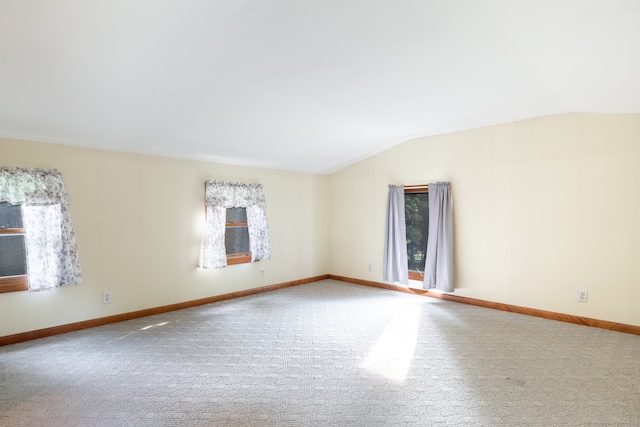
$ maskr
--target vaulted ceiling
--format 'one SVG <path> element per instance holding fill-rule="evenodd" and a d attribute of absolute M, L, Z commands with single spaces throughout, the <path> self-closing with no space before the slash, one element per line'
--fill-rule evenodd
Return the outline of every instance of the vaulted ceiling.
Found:
<path fill-rule="evenodd" d="M 148 0 L 0 0 L 0 136 L 201 160 L 326 174 L 411 138 L 566 112 L 640 113 L 640 0 Z"/>

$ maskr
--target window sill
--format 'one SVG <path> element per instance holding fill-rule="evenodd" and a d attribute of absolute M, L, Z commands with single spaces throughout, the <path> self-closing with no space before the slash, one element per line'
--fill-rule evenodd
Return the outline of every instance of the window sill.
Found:
<path fill-rule="evenodd" d="M 17 291 L 24 291 L 28 290 L 28 280 L 26 275 L 19 276 L 15 276 L 0 278 L 0 293 L 14 292 Z"/>
<path fill-rule="evenodd" d="M 232 265 L 246 263 L 251 263 L 251 253 L 240 253 L 242 254 L 237 254 L 227 255 L 227 265 Z M 256 260 L 256 262 L 258 261 L 260 260 Z"/>
<path fill-rule="evenodd" d="M 409 270 L 408 273 L 408 277 L 410 280 L 414 280 L 422 282 L 424 280 L 424 276 L 423 274 L 418 272 L 418 271 Z"/>

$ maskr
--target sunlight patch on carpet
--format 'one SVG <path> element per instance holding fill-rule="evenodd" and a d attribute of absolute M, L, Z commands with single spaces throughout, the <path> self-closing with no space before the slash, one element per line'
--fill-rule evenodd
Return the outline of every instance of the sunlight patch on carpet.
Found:
<path fill-rule="evenodd" d="M 409 305 L 394 316 L 371 349 L 362 364 L 361 368 L 371 371 L 397 382 L 404 382 L 414 357 L 419 328 L 420 310 L 420 305 Z"/>

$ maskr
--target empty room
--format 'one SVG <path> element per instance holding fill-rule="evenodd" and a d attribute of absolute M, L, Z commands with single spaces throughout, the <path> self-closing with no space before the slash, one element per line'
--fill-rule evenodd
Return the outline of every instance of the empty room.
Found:
<path fill-rule="evenodd" d="M 0 0 L 0 426 L 640 426 L 640 2 L 633 0 L 402 0 L 398 1 L 162 0 Z"/>

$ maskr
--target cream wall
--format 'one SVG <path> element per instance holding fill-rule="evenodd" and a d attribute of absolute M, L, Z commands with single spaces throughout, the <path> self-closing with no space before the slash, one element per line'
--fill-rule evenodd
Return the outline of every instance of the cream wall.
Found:
<path fill-rule="evenodd" d="M 67 188 L 84 279 L 83 285 L 62 287 L 49 292 L 17 292 L 0 294 L 0 336 L 160 306 L 326 274 L 328 270 L 328 176 L 316 175 L 105 151 L 0 138 L 0 166 L 56 168 L 61 171 Z M 207 178 L 264 184 L 272 249 L 272 260 L 212 270 L 197 269 L 204 219 L 204 182 Z M 101 304 L 102 290 L 112 291 L 113 304 Z M 260 278 L 260 269 L 266 269 L 266 278 Z"/>
<path fill-rule="evenodd" d="M 315 175 L 104 151 L 0 138 L 0 166 L 59 168 L 67 186 L 85 283 L 41 293 L 19 292 L 0 294 L 0 336 L 149 308 L 330 273 L 367 280 L 382 281 L 382 253 L 387 184 L 419 184 L 440 179 L 453 182 L 457 295 L 636 325 L 640 325 L 640 224 L 640 115 L 567 114 L 408 141 L 329 176 Z M 273 255 L 273 260 L 215 270 L 197 269 L 202 232 L 204 180 L 209 179 L 262 183 L 265 189 Z M 575 302 L 578 288 L 590 291 L 588 303 Z M 113 292 L 113 304 L 101 305 L 102 290 Z M 266 278 L 260 278 L 259 268 L 266 268 Z"/>
<path fill-rule="evenodd" d="M 387 184 L 420 184 L 439 180 L 451 182 L 454 203 L 456 295 L 636 325 L 640 325 L 640 122 L 640 115 L 566 114 L 411 140 L 333 174 L 330 178 L 331 203 L 330 274 L 382 282 L 382 261 Z M 576 302 L 577 289 L 589 290 L 588 303 Z"/>

